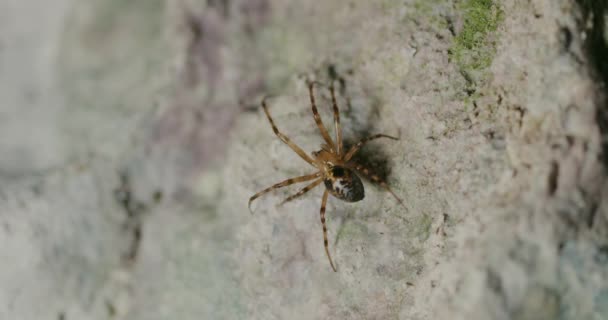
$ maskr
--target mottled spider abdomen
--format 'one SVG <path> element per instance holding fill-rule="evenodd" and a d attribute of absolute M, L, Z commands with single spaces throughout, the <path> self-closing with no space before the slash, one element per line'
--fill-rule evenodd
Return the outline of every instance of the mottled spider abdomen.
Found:
<path fill-rule="evenodd" d="M 359 177 L 352 171 L 343 167 L 335 166 L 330 169 L 328 176 L 324 181 L 324 183 L 328 191 L 335 197 L 348 202 L 356 202 L 362 200 L 364 197 L 364 187 Z"/>

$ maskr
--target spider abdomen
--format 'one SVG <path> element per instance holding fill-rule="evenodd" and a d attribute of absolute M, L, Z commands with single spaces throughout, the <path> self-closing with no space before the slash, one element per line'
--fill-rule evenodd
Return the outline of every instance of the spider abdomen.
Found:
<path fill-rule="evenodd" d="M 324 183 L 328 191 L 337 198 L 349 202 L 356 202 L 362 200 L 364 197 L 364 187 L 359 177 L 350 170 L 342 167 L 333 167 L 329 172 L 328 176 L 325 178 Z"/>

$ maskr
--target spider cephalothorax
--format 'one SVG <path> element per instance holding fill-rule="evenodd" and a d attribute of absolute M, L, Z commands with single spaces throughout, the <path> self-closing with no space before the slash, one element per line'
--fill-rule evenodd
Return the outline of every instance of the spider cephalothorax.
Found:
<path fill-rule="evenodd" d="M 359 172 L 364 176 L 379 184 L 388 191 L 403 205 L 401 199 L 395 195 L 387 184 L 376 175 L 369 173 L 368 169 L 350 160 L 366 142 L 382 137 L 397 140 L 397 138 L 382 134 L 377 134 L 363 139 L 349 149 L 348 152 L 344 152 L 341 133 L 339 111 L 335 96 L 333 84 L 330 88 L 333 107 L 334 120 L 336 139 L 335 143 L 330 137 L 328 132 L 321 119 L 316 107 L 313 89 L 313 83 L 309 81 L 308 86 L 312 109 L 314 119 L 326 144 L 321 145 L 321 150 L 312 153 L 312 158 L 286 136 L 279 131 L 270 115 L 266 103 L 266 99 L 262 99 L 262 106 L 275 134 L 304 160 L 317 169 L 315 173 L 288 179 L 278 183 L 255 194 L 249 200 L 249 208 L 253 200 L 275 189 L 296 183 L 315 180 L 292 196 L 284 200 L 281 204 L 292 200 L 304 194 L 322 183 L 325 185 L 326 189 L 323 194 L 320 213 L 324 239 L 325 250 L 332 269 L 337 271 L 329 254 L 325 216 L 326 205 L 329 193 L 340 200 L 351 202 L 356 202 L 364 199 L 364 188 L 362 182 L 355 172 Z"/>

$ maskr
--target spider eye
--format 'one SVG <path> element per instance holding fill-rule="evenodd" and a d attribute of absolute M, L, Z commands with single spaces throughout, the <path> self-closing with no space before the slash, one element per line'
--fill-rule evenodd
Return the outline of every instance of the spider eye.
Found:
<path fill-rule="evenodd" d="M 333 176 L 336 177 L 343 177 L 345 174 L 345 170 L 343 168 L 339 167 L 334 167 L 332 171 Z"/>

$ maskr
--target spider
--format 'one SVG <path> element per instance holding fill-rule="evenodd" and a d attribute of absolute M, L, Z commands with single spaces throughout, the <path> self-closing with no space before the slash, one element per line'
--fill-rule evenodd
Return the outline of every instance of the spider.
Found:
<path fill-rule="evenodd" d="M 325 142 L 319 151 L 312 152 L 312 157 L 308 155 L 297 145 L 286 136 L 278 130 L 268 110 L 266 102 L 266 97 L 262 99 L 261 105 L 275 134 L 280 140 L 286 144 L 305 161 L 316 169 L 316 172 L 298 177 L 290 178 L 275 184 L 261 191 L 250 197 L 248 205 L 250 212 L 252 202 L 261 196 L 276 189 L 302 182 L 311 181 L 307 186 L 285 199 L 280 205 L 295 199 L 323 183 L 326 188 L 322 197 L 320 212 L 320 217 L 323 233 L 325 251 L 333 271 L 337 272 L 329 252 L 325 214 L 326 206 L 329 194 L 341 200 L 348 202 L 356 202 L 364 199 L 364 187 L 356 172 L 377 183 L 391 193 L 401 205 L 405 207 L 402 201 L 382 179 L 376 175 L 370 173 L 366 167 L 351 161 L 353 157 L 365 143 L 378 138 L 386 138 L 394 140 L 400 140 L 395 137 L 383 134 L 376 134 L 361 140 L 345 152 L 343 145 L 338 105 L 335 96 L 333 82 L 329 88 L 332 99 L 336 141 L 332 140 L 317 110 L 313 89 L 315 82 L 308 81 L 308 88 L 313 116 L 317 126 Z"/>

